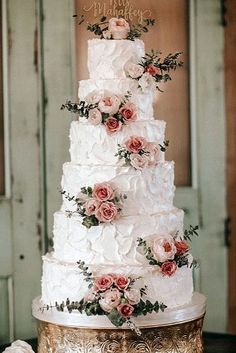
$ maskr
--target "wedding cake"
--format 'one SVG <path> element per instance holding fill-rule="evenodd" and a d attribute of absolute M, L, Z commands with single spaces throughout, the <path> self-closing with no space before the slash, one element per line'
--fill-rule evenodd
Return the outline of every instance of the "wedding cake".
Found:
<path fill-rule="evenodd" d="M 153 118 L 153 96 L 159 82 L 169 79 L 169 71 L 182 65 L 178 62 L 179 53 L 168 56 L 163 63 L 155 53 L 145 54 L 144 43 L 139 39 L 128 39 L 123 35 L 131 31 L 127 22 L 122 19 L 110 19 L 109 28 L 101 32 L 103 38 L 88 40 L 88 67 L 90 79 L 79 82 L 79 103 L 68 102 L 62 107 L 80 115 L 79 119 L 71 123 L 70 132 L 70 151 L 71 161 L 64 164 L 61 188 L 63 202 L 60 210 L 54 214 L 54 250 L 43 257 L 42 295 L 40 302 L 42 307 L 71 311 L 78 309 L 82 324 L 85 317 L 87 323 L 96 321 L 97 326 L 104 320 L 118 326 L 126 325 L 131 318 L 137 327 L 141 321 L 143 326 L 148 325 L 150 319 L 159 316 L 158 312 L 183 306 L 191 302 L 193 293 L 192 269 L 194 262 L 190 252 L 189 238 L 196 233 L 197 227 L 184 230 L 184 212 L 172 205 L 175 193 L 174 178 L 174 162 L 165 160 L 165 151 L 169 143 L 165 139 L 166 122 Z"/>

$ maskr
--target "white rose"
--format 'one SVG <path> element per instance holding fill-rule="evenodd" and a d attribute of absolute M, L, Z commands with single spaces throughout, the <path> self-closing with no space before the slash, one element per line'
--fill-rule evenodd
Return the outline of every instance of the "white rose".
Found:
<path fill-rule="evenodd" d="M 145 151 L 149 152 L 148 156 L 147 154 L 148 160 L 148 165 L 151 167 L 156 165 L 158 161 L 159 161 L 163 158 L 161 158 L 161 153 L 162 153 L 158 147 L 156 143 L 152 142 L 148 142 L 145 148 Z"/>
<path fill-rule="evenodd" d="M 13 342 L 11 346 L 6 348 L 3 353 L 34 353 L 31 346 L 27 343 L 23 341 L 19 340 Z"/>
<path fill-rule="evenodd" d="M 142 155 L 136 154 L 134 153 L 130 155 L 130 164 L 136 169 L 142 170 L 144 168 L 148 166 L 149 161 L 147 156 L 146 155 Z"/>
<path fill-rule="evenodd" d="M 126 72 L 130 77 L 134 79 L 138 78 L 142 76 L 144 72 L 144 70 L 143 66 L 136 64 L 132 63 L 128 63 L 125 68 Z"/>
<path fill-rule="evenodd" d="M 138 81 L 141 88 L 143 92 L 147 91 L 148 90 L 154 91 L 156 89 L 156 85 L 155 78 L 151 75 L 148 73 L 144 73 L 140 79 Z"/>
<path fill-rule="evenodd" d="M 139 303 L 141 299 L 141 297 L 140 290 L 136 289 L 131 289 L 126 291 L 125 292 L 125 297 L 128 301 L 130 305 L 135 305 Z"/>
<path fill-rule="evenodd" d="M 86 96 L 85 101 L 90 104 L 95 104 L 100 103 L 98 102 L 102 99 L 103 95 L 100 93 L 94 91 L 92 92 L 88 95 Z"/>
<path fill-rule="evenodd" d="M 151 247 L 152 249 L 153 254 L 155 258 L 158 262 L 164 262 L 168 260 L 173 260 L 177 250 L 175 246 L 174 240 L 172 236 L 168 234 L 162 234 L 164 235 L 159 235 L 154 239 Z"/>
<path fill-rule="evenodd" d="M 113 95 L 115 96 L 111 96 L 103 97 L 99 102 L 98 107 L 101 112 L 106 113 L 110 115 L 116 114 L 118 111 L 121 104 L 121 101 L 117 96 Z"/>
<path fill-rule="evenodd" d="M 107 30 L 105 31 L 103 31 L 103 35 L 104 39 L 111 39 L 112 38 L 112 34 L 111 31 Z"/>
<path fill-rule="evenodd" d="M 89 112 L 88 120 L 91 124 L 95 125 L 99 125 L 102 121 L 102 115 L 100 111 L 96 108 L 92 109 Z"/>
<path fill-rule="evenodd" d="M 109 290 L 104 293 L 102 299 L 99 300 L 99 303 L 102 309 L 107 312 L 110 312 L 120 304 L 121 298 L 121 294 L 119 290 L 117 289 L 111 289 L 113 290 Z"/>
<path fill-rule="evenodd" d="M 127 39 L 128 35 L 129 31 L 130 33 L 130 28 L 129 24 L 125 19 L 121 18 L 112 18 L 109 20 L 109 24 L 108 29 L 111 33 L 113 39 L 117 39 L 118 40 L 123 39 Z"/>

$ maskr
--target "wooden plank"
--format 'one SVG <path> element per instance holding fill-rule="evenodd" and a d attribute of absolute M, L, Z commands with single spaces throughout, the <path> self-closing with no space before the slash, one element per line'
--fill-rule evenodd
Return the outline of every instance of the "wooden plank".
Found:
<path fill-rule="evenodd" d="M 236 58 L 234 54 L 236 50 L 236 4 L 235 0 L 227 0 L 225 4 L 227 9 L 226 17 L 225 38 L 225 78 L 226 100 L 227 132 L 227 197 L 228 215 L 230 219 L 230 244 L 228 252 L 228 329 L 229 333 L 236 334 L 236 280 L 235 282 L 236 274 L 236 118 L 235 120 L 236 112 L 236 102 L 235 98 L 236 94 Z"/>
<path fill-rule="evenodd" d="M 4 126 L 3 105 L 3 60 L 2 39 L 2 5 L 0 1 L 0 26 L 1 30 L 0 37 L 0 195 L 4 195 L 5 191 L 5 177 L 4 158 L 4 152 L 5 154 L 4 147 Z"/>
<path fill-rule="evenodd" d="M 11 163 L 12 196 L 11 205 L 13 250 L 14 288 L 15 337 L 23 339 L 30 338 L 36 334 L 34 321 L 31 315 L 31 300 L 40 293 L 41 255 L 40 244 L 41 240 L 38 231 L 41 220 L 40 187 L 40 168 L 39 137 L 39 79 L 35 62 L 35 38 L 37 18 L 36 2 L 32 0 L 10 0 L 7 2 L 8 8 L 9 56 L 9 103 L 11 147 L 10 159 Z"/>
<path fill-rule="evenodd" d="M 208 297 L 208 303 L 205 330 L 222 332 L 226 331 L 227 313 L 227 252 L 224 242 L 224 222 L 226 215 L 226 197 L 225 162 L 226 154 L 224 96 L 224 30 L 221 24 L 221 15 L 220 1 L 208 0 L 203 1 L 197 0 L 195 4 L 196 24 L 196 55 L 197 119 L 198 160 L 199 200 L 201 227 L 201 239 L 196 245 L 196 249 L 201 262 L 202 269 L 201 278 L 201 284 L 203 292 Z"/>
<path fill-rule="evenodd" d="M 43 2 L 44 10 L 44 70 L 46 97 L 45 122 L 46 162 L 47 204 L 48 226 L 48 236 L 51 237 L 53 225 L 53 213 L 60 208 L 62 200 L 59 192 L 62 173 L 62 164 L 69 160 L 69 129 L 71 121 L 74 117 L 65 111 L 60 111 L 60 106 L 68 99 L 74 100 L 77 99 L 77 87 L 76 76 L 74 68 L 75 53 L 74 32 L 74 22 L 73 18 L 74 10 L 73 1 L 69 0 L 46 0 Z"/>

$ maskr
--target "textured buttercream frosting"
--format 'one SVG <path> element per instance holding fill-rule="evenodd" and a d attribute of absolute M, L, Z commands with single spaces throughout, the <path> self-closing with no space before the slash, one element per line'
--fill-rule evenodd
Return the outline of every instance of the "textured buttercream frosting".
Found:
<path fill-rule="evenodd" d="M 184 214 L 182 210 L 175 208 L 169 211 L 164 211 L 151 215 L 139 215 L 122 217 L 111 224 L 104 224 L 88 229 L 82 225 L 82 219 L 77 213 L 69 217 L 65 212 L 56 212 L 54 215 L 54 243 L 55 257 L 66 262 L 75 262 L 79 259 L 89 264 L 97 265 L 100 264 L 104 265 L 108 264 L 121 265 L 138 265 L 147 264 L 147 260 L 140 252 L 137 246 L 137 238 L 141 237 L 146 240 L 153 234 L 164 234 L 169 233 L 174 235 L 183 233 L 183 218 Z"/>
<path fill-rule="evenodd" d="M 153 119 L 153 96 L 151 92 L 143 93 L 139 90 L 137 81 L 126 77 L 126 64 L 139 62 L 144 55 L 144 43 L 139 40 L 132 41 L 126 40 L 103 40 L 97 39 L 89 41 L 88 60 L 90 79 L 81 81 L 79 85 L 79 99 L 84 100 L 95 94 L 106 94 L 124 96 L 129 90 L 132 94 L 130 99 L 137 107 L 137 121 L 123 126 L 119 132 L 113 135 L 108 134 L 103 124 L 95 126 L 88 122 L 85 118 L 72 122 L 70 132 L 70 151 L 71 161 L 63 165 L 62 189 L 71 195 L 76 197 L 82 187 L 89 186 L 93 187 L 97 183 L 108 181 L 121 193 L 127 195 L 120 218 L 111 223 L 94 226 L 89 229 L 82 225 L 81 216 L 77 213 L 71 213 L 65 211 L 77 211 L 74 201 L 69 202 L 64 196 L 61 210 L 54 215 L 54 252 L 45 256 L 43 260 L 42 295 L 42 302 L 47 303 L 61 302 L 67 299 L 79 301 L 87 291 L 88 285 L 78 268 L 77 261 L 82 260 L 86 263 L 95 276 L 110 272 L 129 275 L 133 277 L 143 277 L 138 281 L 137 286 L 148 285 L 147 298 L 153 302 L 162 300 L 170 309 L 190 302 L 193 290 L 192 271 L 190 267 L 177 268 L 176 272 L 170 277 L 162 275 L 158 266 L 149 266 L 148 261 L 137 246 L 137 238 L 152 239 L 157 234 L 167 234 L 178 237 L 183 234 L 183 211 L 173 207 L 174 189 L 174 163 L 165 161 L 163 152 L 160 160 L 156 166 L 137 170 L 130 166 L 126 166 L 115 156 L 118 150 L 118 144 L 123 145 L 128 138 L 133 135 L 144 137 L 147 141 L 162 144 L 165 139 L 166 122 Z"/>
<path fill-rule="evenodd" d="M 77 196 L 83 187 L 93 186 L 98 183 L 108 181 L 118 193 L 126 194 L 127 198 L 124 203 L 122 215 L 142 215 L 153 214 L 162 210 L 168 210 L 172 208 L 175 188 L 174 185 L 174 162 L 160 162 L 156 167 L 146 168 L 142 171 L 136 170 L 131 166 L 89 166 L 67 163 L 63 164 L 63 176 L 61 185 L 63 190 L 71 196 Z M 69 201 L 64 195 L 63 200 L 62 210 L 67 211 L 76 211 L 76 205 L 74 201 Z"/>
<path fill-rule="evenodd" d="M 173 276 L 169 277 L 161 274 L 151 266 L 121 266 L 107 265 L 105 266 L 89 266 L 90 270 L 96 275 L 107 273 L 122 273 L 126 275 L 132 276 L 136 275 L 142 277 L 136 284 L 140 288 L 147 284 L 148 288 L 148 293 L 147 298 L 152 302 L 158 300 L 165 303 L 169 309 L 186 303 L 191 300 L 193 288 L 192 281 L 192 270 L 188 267 L 183 267 L 177 271 Z M 42 287 L 42 301 L 46 303 L 53 303 L 56 301 L 61 302 L 67 298 L 77 301 L 81 300 L 88 290 L 87 284 L 84 280 L 83 276 L 77 264 L 70 263 L 61 261 L 55 258 L 53 252 L 44 257 Z"/>
<path fill-rule="evenodd" d="M 125 68 L 127 64 L 131 62 L 134 63 L 140 62 L 142 57 L 145 55 L 144 44 L 142 40 L 137 40 L 133 41 L 127 40 L 117 40 L 93 39 L 88 41 L 88 67 L 90 78 L 99 79 L 123 78 L 126 77 Z"/>
<path fill-rule="evenodd" d="M 122 99 L 129 93 L 131 94 L 129 101 L 135 104 L 137 111 L 137 120 L 146 120 L 150 119 L 153 120 L 153 93 L 151 92 L 141 93 L 138 89 L 138 82 L 131 79 L 127 78 L 125 79 L 111 79 L 107 80 L 97 79 L 92 79 L 80 81 L 79 86 L 79 90 L 78 95 L 80 100 L 88 100 L 87 96 L 91 95 L 100 94 L 105 96 L 109 95 L 114 94 L 118 96 Z"/>
<path fill-rule="evenodd" d="M 72 122 L 70 130 L 70 153 L 72 162 L 84 165 L 117 165 L 118 159 L 115 155 L 118 150 L 118 144 L 122 145 L 130 136 L 135 135 L 141 136 L 145 138 L 150 142 L 155 142 L 162 145 L 165 138 L 165 131 L 166 123 L 160 120 L 152 121 L 143 121 L 135 122 L 129 125 L 124 126 L 118 134 L 108 135 L 103 125 L 94 126 L 86 122 L 84 123 L 76 121 Z M 164 160 L 164 153 L 161 154 Z"/>

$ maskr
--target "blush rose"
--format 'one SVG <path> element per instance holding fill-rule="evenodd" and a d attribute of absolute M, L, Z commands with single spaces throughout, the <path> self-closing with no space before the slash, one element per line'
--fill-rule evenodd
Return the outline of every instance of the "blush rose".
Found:
<path fill-rule="evenodd" d="M 136 64 L 132 63 L 128 63 L 130 64 L 127 64 L 126 68 L 126 72 L 131 78 L 136 79 L 142 76 L 144 72 L 144 70 L 143 66 Z"/>
<path fill-rule="evenodd" d="M 175 246 L 173 237 L 172 236 L 168 234 L 163 234 L 165 235 L 160 235 L 155 239 L 154 240 L 152 246 L 152 251 L 155 258 L 158 262 L 164 262 L 168 260 L 173 260 L 177 251 Z"/>
<path fill-rule="evenodd" d="M 132 103 L 129 102 L 129 103 L 124 104 L 120 110 L 119 111 L 125 121 L 126 124 L 133 122 L 137 120 L 137 111 L 136 106 Z"/>
<path fill-rule="evenodd" d="M 96 209 L 95 215 L 96 217 L 100 222 L 107 223 L 111 222 L 117 218 L 118 214 L 118 210 L 114 203 L 110 202 L 103 202 L 97 210 Z"/>
<path fill-rule="evenodd" d="M 86 214 L 89 216 L 94 215 L 96 211 L 99 207 L 101 203 L 97 200 L 92 198 L 93 199 L 89 199 L 85 204 L 85 206 Z"/>
<path fill-rule="evenodd" d="M 141 170 L 149 166 L 149 160 L 148 156 L 144 155 L 135 154 L 131 154 L 130 157 L 130 164 L 136 169 Z"/>
<path fill-rule="evenodd" d="M 102 121 L 102 115 L 100 111 L 96 108 L 89 110 L 89 112 L 88 121 L 93 125 L 99 125 Z"/>
<path fill-rule="evenodd" d="M 115 280 L 115 284 L 117 287 L 118 288 L 122 290 L 127 289 L 130 283 L 130 279 L 129 278 L 125 276 L 120 276 L 119 274 Z"/>
<path fill-rule="evenodd" d="M 115 96 L 110 96 L 104 97 L 99 101 L 98 106 L 99 110 L 104 113 L 111 115 L 112 115 L 118 112 L 121 102 L 119 98 L 118 97 L 114 95 Z"/>
<path fill-rule="evenodd" d="M 147 142 L 145 138 L 138 136 L 131 136 L 125 143 L 125 145 L 128 151 L 132 153 L 138 153 L 143 149 L 145 149 Z"/>
<path fill-rule="evenodd" d="M 124 296 L 125 294 L 125 297 L 128 301 L 130 305 L 136 305 L 140 302 L 141 298 L 140 290 L 136 289 L 132 289 L 125 291 Z"/>
<path fill-rule="evenodd" d="M 175 241 L 175 246 L 177 251 L 177 255 L 184 255 L 185 253 L 189 251 L 189 245 L 186 241 L 182 240 L 183 241 Z"/>
<path fill-rule="evenodd" d="M 176 271 L 177 270 L 177 266 L 175 261 L 166 261 L 168 262 L 164 262 L 161 267 L 161 271 L 164 276 L 169 276 L 169 277 L 173 275 Z"/>
<path fill-rule="evenodd" d="M 119 40 L 122 39 L 126 39 L 128 36 L 129 31 L 130 33 L 130 28 L 129 24 L 125 19 L 119 18 L 111 18 L 109 21 L 108 31 L 112 34 L 112 38 L 115 39 Z"/>
<path fill-rule="evenodd" d="M 134 309 L 132 305 L 128 304 L 120 304 L 117 308 L 118 312 L 123 316 L 126 317 L 130 317 L 133 313 Z"/>
<path fill-rule="evenodd" d="M 111 276 L 107 275 L 102 275 L 104 276 L 97 277 L 95 280 L 94 284 L 95 288 L 97 288 L 98 291 L 105 291 L 109 289 L 112 285 L 113 284 L 113 280 Z"/>
<path fill-rule="evenodd" d="M 92 195 L 94 199 L 101 202 L 110 200 L 114 198 L 114 191 L 112 187 L 109 183 L 105 182 L 101 183 L 95 184 L 92 192 Z"/>
<path fill-rule="evenodd" d="M 159 160 L 160 162 L 161 158 L 161 152 L 156 143 L 152 142 L 148 142 L 145 148 L 145 151 L 149 153 L 147 154 L 148 160 L 148 165 L 151 167 L 156 165 Z"/>
<path fill-rule="evenodd" d="M 106 122 L 105 125 L 106 130 L 109 135 L 112 135 L 116 133 L 121 130 L 122 126 L 122 125 L 121 121 L 119 121 L 113 117 L 109 117 Z"/>
<path fill-rule="evenodd" d="M 118 307 L 121 301 L 121 294 L 119 290 L 114 288 L 105 292 L 102 297 L 99 301 L 99 303 L 102 309 L 107 312 L 111 312 L 114 308 Z"/>

